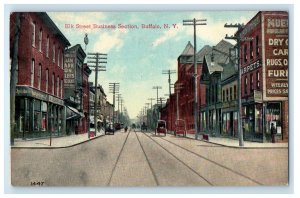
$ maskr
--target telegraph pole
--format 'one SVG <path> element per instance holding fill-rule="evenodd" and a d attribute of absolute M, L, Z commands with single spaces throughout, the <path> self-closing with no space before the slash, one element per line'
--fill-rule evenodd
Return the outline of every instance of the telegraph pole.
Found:
<path fill-rule="evenodd" d="M 115 116 L 115 109 L 114 111 L 115 107 L 115 94 L 119 92 L 119 88 L 120 84 L 118 83 L 109 83 L 109 90 L 111 94 L 112 92 L 113 96 L 113 126 L 114 128 Z"/>
<path fill-rule="evenodd" d="M 197 70 L 196 53 L 196 26 L 199 25 L 206 25 L 206 23 L 201 23 L 208 21 L 205 19 L 195 19 L 195 18 L 192 20 L 183 20 L 183 25 L 193 25 L 194 29 L 194 70 L 195 86 L 195 90 L 194 113 L 195 132 L 195 139 L 198 139 L 199 132 L 198 129 L 198 100 L 197 87 L 198 89 L 197 82 Z M 200 85 L 199 88 L 199 92 L 201 93 L 200 89 Z"/>
<path fill-rule="evenodd" d="M 176 70 L 172 70 L 168 69 L 170 70 L 164 70 L 163 69 L 162 74 L 167 74 L 168 76 L 169 90 L 169 97 L 171 97 L 171 74 L 177 73 L 176 72 Z"/>
<path fill-rule="evenodd" d="M 118 110 L 117 119 L 119 124 L 120 122 L 120 117 L 119 119 L 120 115 L 120 106 L 121 94 L 117 94 Z"/>
<path fill-rule="evenodd" d="M 226 23 L 224 26 L 226 28 L 236 28 L 238 29 L 237 33 L 233 36 L 228 36 L 226 33 L 225 39 L 231 39 L 236 41 L 237 43 L 237 47 L 238 71 L 238 81 L 237 83 L 239 96 L 238 99 L 238 109 L 239 107 L 238 114 L 238 121 L 239 139 L 239 146 L 244 146 L 244 141 L 242 125 L 241 120 L 241 87 L 240 83 L 241 79 L 240 64 L 240 40 L 241 42 L 240 33 L 241 29 L 242 31 L 243 25 L 244 24 L 230 24 L 230 25 Z"/>
<path fill-rule="evenodd" d="M 93 65 L 88 67 L 93 68 L 92 71 L 95 71 L 95 93 L 94 110 L 94 119 L 95 133 L 95 137 L 97 133 L 97 115 L 98 107 L 97 109 L 98 100 L 97 96 L 98 84 L 98 71 L 106 71 L 106 66 L 100 65 L 102 63 L 107 63 L 107 61 L 101 61 L 101 59 L 107 60 L 107 54 L 95 53 L 88 53 L 88 59 L 91 60 L 86 62 L 91 64 Z M 90 139 L 90 132 L 88 135 Z"/>
<path fill-rule="evenodd" d="M 162 87 L 160 86 L 152 86 L 154 87 L 152 88 L 157 90 L 157 102 L 158 100 L 158 89 L 162 89 Z"/>

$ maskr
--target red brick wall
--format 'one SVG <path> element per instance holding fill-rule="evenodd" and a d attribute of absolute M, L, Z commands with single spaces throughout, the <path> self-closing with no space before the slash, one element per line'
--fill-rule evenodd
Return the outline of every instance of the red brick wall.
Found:
<path fill-rule="evenodd" d="M 26 85 L 31 86 L 31 67 L 32 59 L 35 59 L 34 83 L 33 87 L 38 89 L 38 72 L 39 64 L 43 65 L 42 66 L 41 79 L 41 84 L 40 91 L 46 92 L 46 69 L 49 68 L 48 89 L 48 94 L 52 94 L 52 74 L 55 74 L 54 86 L 55 90 L 54 95 L 62 99 L 64 98 L 63 94 L 61 98 L 60 92 L 61 84 L 59 87 L 59 96 L 55 95 L 57 94 L 56 87 L 57 76 L 60 80 L 59 85 L 63 80 L 64 76 L 64 72 L 62 67 L 63 63 L 60 63 L 60 68 L 58 65 L 58 51 L 60 48 L 60 62 L 61 62 L 65 46 L 61 40 L 55 35 L 51 31 L 38 16 L 36 13 L 23 13 L 21 20 L 21 33 L 19 43 L 19 64 L 18 81 L 18 85 Z M 33 29 L 31 23 L 36 22 L 35 47 L 32 46 L 32 35 Z M 39 49 L 39 32 L 42 27 L 42 49 L 40 53 Z M 49 57 L 46 57 L 46 49 L 47 36 L 48 34 L 50 39 L 49 46 Z M 54 64 L 51 58 L 53 58 L 52 47 L 54 43 L 56 47 L 55 52 L 56 59 Z M 15 24 L 14 23 L 14 15 L 12 15 L 11 25 Z"/>

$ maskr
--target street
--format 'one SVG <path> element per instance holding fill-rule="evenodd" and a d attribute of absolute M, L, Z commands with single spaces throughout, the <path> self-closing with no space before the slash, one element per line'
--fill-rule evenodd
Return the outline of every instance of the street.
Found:
<path fill-rule="evenodd" d="M 11 163 L 12 185 L 17 186 L 32 186 L 39 182 L 44 186 L 246 186 L 269 185 L 288 185 L 288 148 L 254 148 L 250 149 L 232 148 L 186 138 L 176 137 L 172 135 L 163 136 L 157 136 L 149 132 L 146 133 L 136 132 L 132 130 L 126 133 L 122 132 L 118 132 L 113 135 L 106 135 L 93 140 L 73 147 L 56 149 L 24 149 L 19 148 L 11 149 Z"/>

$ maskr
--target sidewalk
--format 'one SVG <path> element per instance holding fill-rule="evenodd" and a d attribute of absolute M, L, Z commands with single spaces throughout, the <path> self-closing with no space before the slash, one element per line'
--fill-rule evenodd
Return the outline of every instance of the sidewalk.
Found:
<path fill-rule="evenodd" d="M 198 139 L 201 141 L 211 143 L 228 147 L 239 148 L 288 148 L 288 143 L 271 143 L 267 142 L 267 143 L 254 142 L 248 141 L 244 141 L 244 145 L 243 147 L 239 146 L 239 141 L 240 140 L 236 139 L 217 137 L 209 137 L 208 141 L 203 139 L 202 135 L 199 135 Z M 195 134 L 187 134 L 187 138 L 195 139 Z"/>
<path fill-rule="evenodd" d="M 52 137 L 51 146 L 50 145 L 50 138 L 29 140 L 17 139 L 15 139 L 15 143 L 13 147 L 12 145 L 11 148 L 62 148 L 69 147 L 92 140 L 105 135 L 104 131 L 100 130 L 97 134 L 96 137 L 92 137 L 88 138 L 88 133 L 59 137 Z"/>

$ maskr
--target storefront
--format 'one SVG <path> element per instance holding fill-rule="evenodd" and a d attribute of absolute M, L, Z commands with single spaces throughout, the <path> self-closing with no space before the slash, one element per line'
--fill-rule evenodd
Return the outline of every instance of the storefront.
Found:
<path fill-rule="evenodd" d="M 24 139 L 29 138 L 34 138 L 45 137 L 49 136 L 51 131 L 52 136 L 59 136 L 64 135 L 64 111 L 63 100 L 49 95 L 42 92 L 29 87 L 25 87 L 17 86 L 16 95 L 16 111 L 15 118 L 16 120 L 15 137 Z"/>
<path fill-rule="evenodd" d="M 85 122 L 81 119 L 85 117 L 83 113 L 78 111 L 76 108 L 70 106 L 66 106 L 66 131 L 67 135 L 76 134 L 77 134 L 81 133 L 81 129 L 84 128 Z"/>

